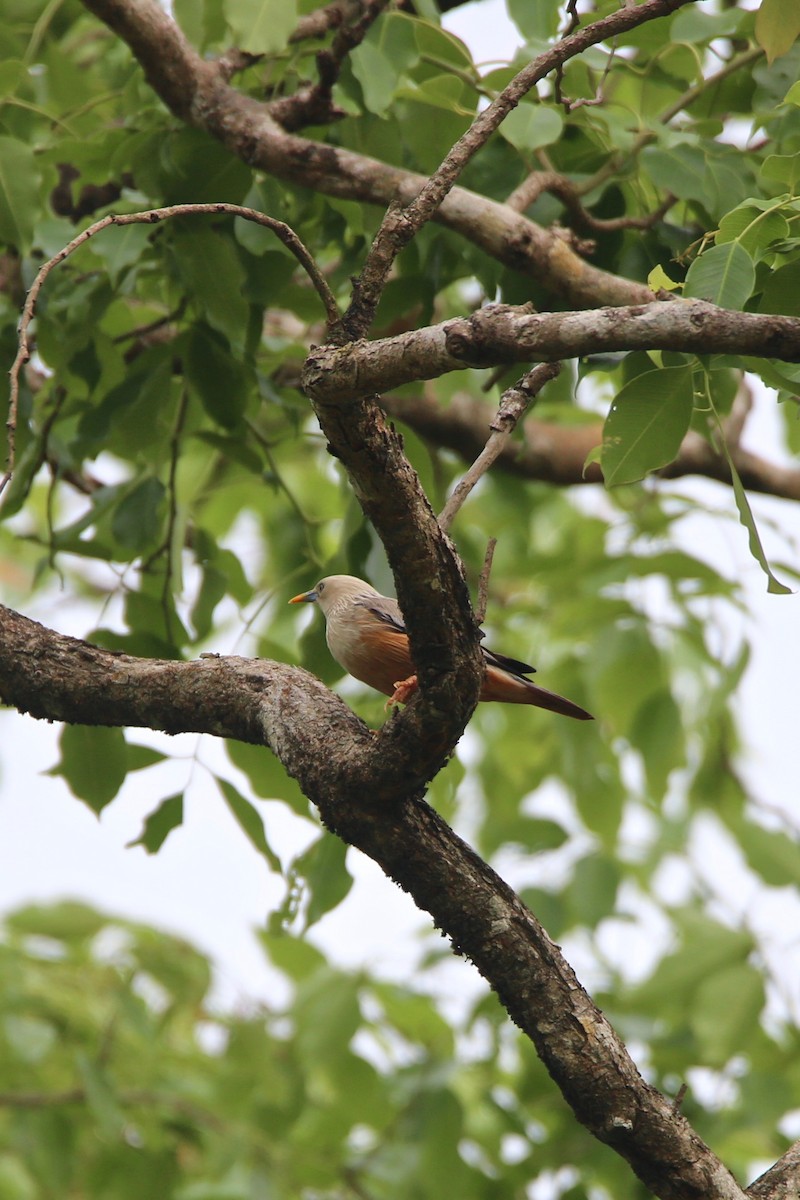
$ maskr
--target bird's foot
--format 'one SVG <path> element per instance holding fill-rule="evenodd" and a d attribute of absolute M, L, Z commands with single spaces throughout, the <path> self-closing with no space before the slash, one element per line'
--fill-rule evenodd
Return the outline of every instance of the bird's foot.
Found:
<path fill-rule="evenodd" d="M 385 708 L 387 710 L 397 704 L 406 704 L 418 688 L 418 683 L 416 674 L 410 676 L 406 679 L 393 684 L 395 690 L 392 695 L 386 703 Z"/>

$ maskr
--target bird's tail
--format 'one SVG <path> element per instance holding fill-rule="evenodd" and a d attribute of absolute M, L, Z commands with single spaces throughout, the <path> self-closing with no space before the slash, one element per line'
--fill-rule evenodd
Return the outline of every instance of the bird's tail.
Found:
<path fill-rule="evenodd" d="M 528 704 L 579 720 L 593 720 L 592 715 L 577 704 L 557 694 L 539 686 L 520 674 L 488 664 L 480 699 L 485 702 L 497 701 L 507 703 Z"/>
<path fill-rule="evenodd" d="M 593 715 L 575 703 L 553 692 L 531 683 L 527 689 L 528 699 L 524 702 L 544 709 L 579 720 L 593 720 Z"/>

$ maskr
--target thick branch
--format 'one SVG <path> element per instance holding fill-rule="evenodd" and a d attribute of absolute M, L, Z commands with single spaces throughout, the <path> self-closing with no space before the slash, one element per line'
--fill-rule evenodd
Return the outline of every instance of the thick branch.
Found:
<path fill-rule="evenodd" d="M 552 71 L 599 42 L 652 20 L 669 14 L 693 0 L 644 0 L 638 4 L 627 4 L 593 23 L 569 33 L 529 62 L 480 114 L 451 149 L 411 203 L 401 209 L 393 207 L 387 212 L 375 238 L 363 270 L 354 287 L 353 298 L 343 323 L 351 337 L 363 336 L 371 324 L 392 265 L 397 255 L 435 214 L 469 162 L 486 143 L 505 118 L 535 86 Z"/>
<path fill-rule="evenodd" d="M 129 45 L 154 90 L 177 117 L 214 135 L 233 154 L 257 168 L 289 181 L 329 195 L 385 206 L 394 200 L 406 204 L 421 192 L 427 177 L 387 165 L 370 157 L 287 133 L 269 114 L 267 106 L 236 91 L 226 81 L 224 68 L 200 58 L 156 0 L 84 0 L 84 5 Z M 644 303 L 651 294 L 646 287 L 588 265 L 558 236 L 508 208 L 458 186 L 447 195 L 433 218 L 477 245 L 495 259 L 537 280 L 537 284 L 580 305 Z"/>
<path fill-rule="evenodd" d="M 800 318 L 735 312 L 701 301 L 654 302 L 643 305 L 576 312 L 535 313 L 508 305 L 489 305 L 468 317 L 370 342 L 361 341 L 342 347 L 322 347 L 311 354 L 303 376 L 318 396 L 331 400 L 377 391 L 389 391 L 409 382 L 434 378 L 453 370 L 518 362 L 546 362 L 606 352 L 658 349 L 707 354 L 720 352 L 800 362 Z"/>
<path fill-rule="evenodd" d="M 18 708 L 45 719 L 214 733 L 270 746 L 316 806 L 329 827 L 374 859 L 426 911 L 491 984 L 514 1021 L 531 1038 L 557 1084 L 585 1126 L 625 1158 L 648 1187 L 665 1200 L 744 1200 L 735 1181 L 666 1098 L 644 1082 L 615 1032 L 579 984 L 559 950 L 509 887 L 412 791 L 391 790 L 384 761 L 393 754 L 393 719 L 376 740 L 342 703 L 306 672 L 280 664 L 254 660 L 211 658 L 189 663 L 143 660 L 117 654 L 56 634 L 0 605 L 0 698 Z"/>
<path fill-rule="evenodd" d="M 797 1140 L 775 1164 L 746 1189 L 746 1194 L 754 1200 L 795 1200 L 800 1192 L 800 1140 Z"/>
<path fill-rule="evenodd" d="M 587 456 L 602 442 L 603 424 L 599 421 L 571 427 L 529 418 L 521 427 L 523 436 L 505 443 L 497 460 L 497 467 L 521 478 L 564 486 L 595 484 L 603 478 L 598 464 L 585 465 Z M 434 444 L 454 450 L 469 461 L 479 454 L 486 441 L 491 415 L 485 402 L 465 392 L 458 392 L 444 408 L 429 397 L 393 394 L 384 397 L 382 403 L 388 414 L 404 422 Z M 745 487 L 751 491 L 800 501 L 800 469 L 781 466 L 744 449 L 735 438 L 728 446 Z M 731 478 L 727 462 L 699 434 L 688 433 L 676 459 L 657 473 L 663 477 L 676 478 L 695 475 L 730 484 Z"/>

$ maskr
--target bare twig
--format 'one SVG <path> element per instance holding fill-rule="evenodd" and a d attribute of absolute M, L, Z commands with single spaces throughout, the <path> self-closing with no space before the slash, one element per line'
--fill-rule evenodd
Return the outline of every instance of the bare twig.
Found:
<path fill-rule="evenodd" d="M 292 95 L 281 97 L 271 102 L 268 107 L 273 118 L 285 129 L 291 131 L 300 129 L 310 124 L 322 124 L 339 119 L 346 114 L 333 104 L 332 93 L 347 55 L 362 42 L 375 20 L 387 6 L 389 0 L 364 0 L 358 19 L 349 24 L 343 20 L 339 22 L 337 31 L 330 48 L 321 50 L 316 56 L 318 79 L 316 84 L 304 88 Z"/>
<path fill-rule="evenodd" d="M 484 558 L 484 562 L 479 579 L 478 590 L 478 599 L 475 611 L 476 624 L 481 625 L 485 617 L 488 604 L 488 598 L 489 580 L 497 541 L 496 537 L 491 537 L 488 542 Z"/>
<path fill-rule="evenodd" d="M 440 527 L 444 532 L 448 531 L 455 516 L 472 490 L 502 452 L 516 425 L 534 401 L 545 384 L 558 375 L 562 365 L 556 362 L 540 364 L 527 373 L 503 394 L 497 414 L 490 426 L 492 432 L 481 453 L 454 489 L 438 519 Z"/>
<path fill-rule="evenodd" d="M 124 214 L 108 214 L 82 231 L 40 268 L 28 292 L 18 327 L 18 351 L 9 372 L 9 409 L 6 423 L 8 444 L 7 470 L 0 481 L 0 494 L 9 482 L 15 465 L 15 450 L 20 372 L 31 356 L 29 328 L 35 314 L 40 291 L 49 273 L 91 238 L 110 226 L 122 226 L 139 223 L 155 224 L 172 217 L 188 215 L 229 215 L 253 222 L 271 230 L 293 254 L 308 275 L 324 306 L 329 328 L 337 323 L 340 315 L 336 301 L 324 276 L 307 248 L 290 226 L 254 209 L 225 202 L 195 204 L 187 203 Z"/>
<path fill-rule="evenodd" d="M 398 254 L 436 212 L 473 156 L 480 150 L 508 114 L 535 85 L 557 67 L 600 41 L 677 10 L 692 0 L 645 0 L 642 4 L 624 7 L 562 39 L 528 64 L 481 114 L 457 142 L 411 203 L 405 209 L 396 204 L 390 205 L 373 242 L 363 270 L 354 286 L 352 301 L 343 321 L 344 337 L 351 339 L 363 336 L 371 324 L 392 265 Z"/>
<path fill-rule="evenodd" d="M 604 100 L 604 87 L 614 61 L 616 51 L 614 46 L 608 55 L 602 74 L 595 88 L 594 97 L 571 98 L 564 95 L 561 90 L 563 79 L 563 64 L 560 65 L 557 71 L 554 86 L 554 99 L 562 106 L 568 114 L 582 107 L 593 107 L 600 106 Z"/>
<path fill-rule="evenodd" d="M 290 44 L 309 39 L 321 39 L 331 30 L 340 28 L 349 21 L 357 20 L 363 9 L 362 0 L 332 0 L 334 1 L 300 18 L 296 27 L 289 39 Z"/>
<path fill-rule="evenodd" d="M 676 200 L 670 192 L 653 212 L 642 216 L 622 216 L 611 218 L 597 218 L 580 203 L 580 191 L 566 176 L 554 171 L 534 171 L 508 197 L 506 204 L 518 212 L 523 212 L 545 191 L 560 199 L 577 224 L 592 232 L 613 232 L 623 229 L 648 229 L 660 220 Z"/>
<path fill-rule="evenodd" d="M 662 124 L 667 124 L 709 90 L 714 88 L 732 74 L 741 69 L 747 68 L 764 55 L 764 50 L 759 47 L 749 49 L 733 58 L 717 72 L 688 89 L 658 115 L 657 121 Z M 626 151 L 613 154 L 593 175 L 583 180 L 576 190 L 581 195 L 587 194 L 604 181 L 616 175 L 624 164 L 633 161 L 644 147 L 654 139 L 653 129 L 645 128 L 640 131 Z"/>

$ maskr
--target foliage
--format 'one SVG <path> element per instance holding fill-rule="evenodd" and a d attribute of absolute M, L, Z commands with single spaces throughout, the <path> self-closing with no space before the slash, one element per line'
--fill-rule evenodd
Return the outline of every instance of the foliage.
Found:
<path fill-rule="evenodd" d="M 733 697 L 747 663 L 747 646 L 716 636 L 742 598 L 684 531 L 697 508 L 686 489 L 636 482 L 671 461 L 689 430 L 716 446 L 746 367 L 777 392 L 788 445 L 797 448 L 796 364 L 663 352 L 586 360 L 547 389 L 536 416 L 578 430 L 608 412 L 600 457 L 610 490 L 590 499 L 497 471 L 462 510 L 452 532 L 475 585 L 489 537 L 498 536 L 487 623 L 492 646 L 537 661 L 543 681 L 599 714 L 593 729 L 527 711 L 490 707 L 476 714 L 465 748 L 432 785 L 430 800 L 450 819 L 467 809 L 470 841 L 491 860 L 534 859 L 524 897 L 554 936 L 584 949 L 599 997 L 659 1088 L 696 1083 L 685 1110 L 701 1133 L 740 1173 L 782 1151 L 781 1121 L 795 1105 L 800 1072 L 796 1016 L 755 935 L 712 905 L 714 882 L 690 851 L 703 820 L 740 848 L 743 874 L 777 893 L 800 883 L 800 852 L 785 819 L 762 812 L 740 779 Z M 3 1090 L 51 1094 L 39 1105 L 7 1107 L 1 1120 L 0 1199 L 157 1194 L 183 1200 L 272 1196 L 523 1196 L 532 1178 L 552 1176 L 556 1190 L 630 1191 L 625 1166 L 574 1128 L 546 1073 L 487 997 L 452 1032 L 427 995 L 338 971 L 299 937 L 349 892 L 343 852 L 327 834 L 292 864 L 264 831 L 257 799 L 280 799 L 307 820 L 309 806 L 267 752 L 231 745 L 218 788 L 254 849 L 286 880 L 286 901 L 263 940 L 294 990 L 287 1010 L 227 1017 L 207 1011 L 208 967 L 196 952 L 151 932 L 72 908 L 14 916 L 3 955 Z M 330 684 L 339 680 L 319 623 L 302 624 L 284 601 L 328 572 L 348 571 L 392 591 L 386 560 L 297 389 L 308 346 L 324 339 L 324 311 L 297 262 L 269 232 L 237 219 L 197 216 L 104 231 L 48 276 L 35 324 L 37 359 L 25 377 L 18 416 L 15 475 L 2 504 L 0 572 L 12 597 L 37 595 L 62 580 L 93 614 L 85 638 L 136 655 L 178 659 L 224 648 L 301 662 Z M 740 310 L 798 315 L 798 45 L 782 46 L 769 2 L 760 18 L 738 4 L 690 6 L 567 63 L 561 94 L 588 102 L 566 110 L 549 85 L 523 102 L 465 173 L 464 185 L 499 201 L 542 166 L 570 180 L 591 223 L 595 266 Z M 12 0 L 2 39 L 0 132 L 1 346 L 11 362 L 20 301 L 38 266 L 101 214 L 192 201 L 246 203 L 287 222 L 311 249 L 342 305 L 380 219 L 381 208 L 292 184 L 255 170 L 165 111 L 126 48 L 78 4 Z M 333 97 L 346 116 L 314 136 L 419 173 L 432 171 L 482 106 L 512 76 L 509 65 L 478 69 L 463 42 L 422 3 L 420 13 L 388 11 L 345 60 Z M 375 337 L 464 313 L 476 297 L 552 304 L 541 286 L 450 231 L 428 225 L 401 256 L 379 306 Z M 177 1 L 175 15 L 205 55 L 239 42 L 256 60 L 237 81 L 256 98 L 281 96 L 315 75 L 316 41 L 289 42 L 295 5 Z M 56 768 L 73 794 L 100 813 L 132 770 L 151 780 L 163 756 L 115 730 L 66 727 Z M 437 512 L 464 466 L 454 453 L 404 425 L 405 447 Z M 486 423 L 514 373 L 470 370 L 425 385 L 425 398 L 446 414 L 461 393 L 486 396 Z M 557 32 L 557 6 L 509 2 L 524 62 Z M 736 490 L 716 499 L 717 520 L 740 518 L 775 591 L 793 570 L 768 564 L 734 466 Z M 173 793 L 156 803 L 140 839 L 150 853 L 181 832 L 182 797 Z M 627 953 L 601 950 L 615 932 L 647 937 L 653 920 L 660 930 L 643 977 Z M 541 191 L 528 214 L 546 227 L 569 216 L 557 194 Z M 647 218 L 670 191 L 676 198 L 665 216 L 637 228 L 615 218 Z M 355 707 L 374 724 L 382 719 L 381 700 L 354 693 Z M 683 881 L 677 901 L 663 882 L 678 861 Z M 746 121 L 747 153 L 731 143 L 731 126 Z M 209 1025 L 223 1048 L 208 1049 L 201 1032 Z M 51 1099 L 77 1087 L 74 1106 Z"/>
<path fill-rule="evenodd" d="M 263 945 L 276 970 L 276 990 L 286 995 L 284 1004 L 230 1013 L 217 1011 L 209 995 L 210 964 L 194 947 L 166 934 L 69 903 L 23 910 L 8 916 L 0 956 L 3 985 L 0 1012 L 0 1193 L 5 1200 L 156 1195 L 168 1200 L 253 1200 L 259 1197 L 436 1196 L 451 1188 L 468 1197 L 525 1196 L 530 1179 L 557 1176 L 571 1138 L 569 1112 L 529 1046 L 513 1036 L 495 998 L 480 999 L 455 1021 L 445 1021 L 433 999 L 421 991 L 338 969 L 304 941 L 263 934 Z M 640 1017 L 658 1022 L 667 990 L 670 1009 L 682 1010 L 701 989 L 714 992 L 714 981 L 747 999 L 734 1007 L 742 1020 L 757 1009 L 759 981 L 747 981 L 748 938 L 687 913 L 685 931 L 697 944 L 666 959 L 659 974 L 635 996 Z M 765 1088 L 778 1052 L 761 1045 L 762 1073 L 745 1080 L 735 1102 L 715 1121 L 717 1139 L 735 1147 L 738 1137 L 749 1154 L 772 1154 L 777 1147 L 752 1124 L 752 1103 L 773 1120 L 796 1091 L 799 1063 L 786 1060 L 778 1089 Z M 583 1186 L 603 1186 L 612 1195 L 625 1185 L 622 1165 L 606 1150 L 582 1169 Z M 661 1071 L 680 1070 L 681 1057 L 663 1034 L 653 1042 Z M 727 1058 L 726 1031 L 719 1030 L 715 1045 Z M 711 954 L 715 972 L 703 979 Z M 703 1020 L 694 1017 L 701 1042 Z"/>

